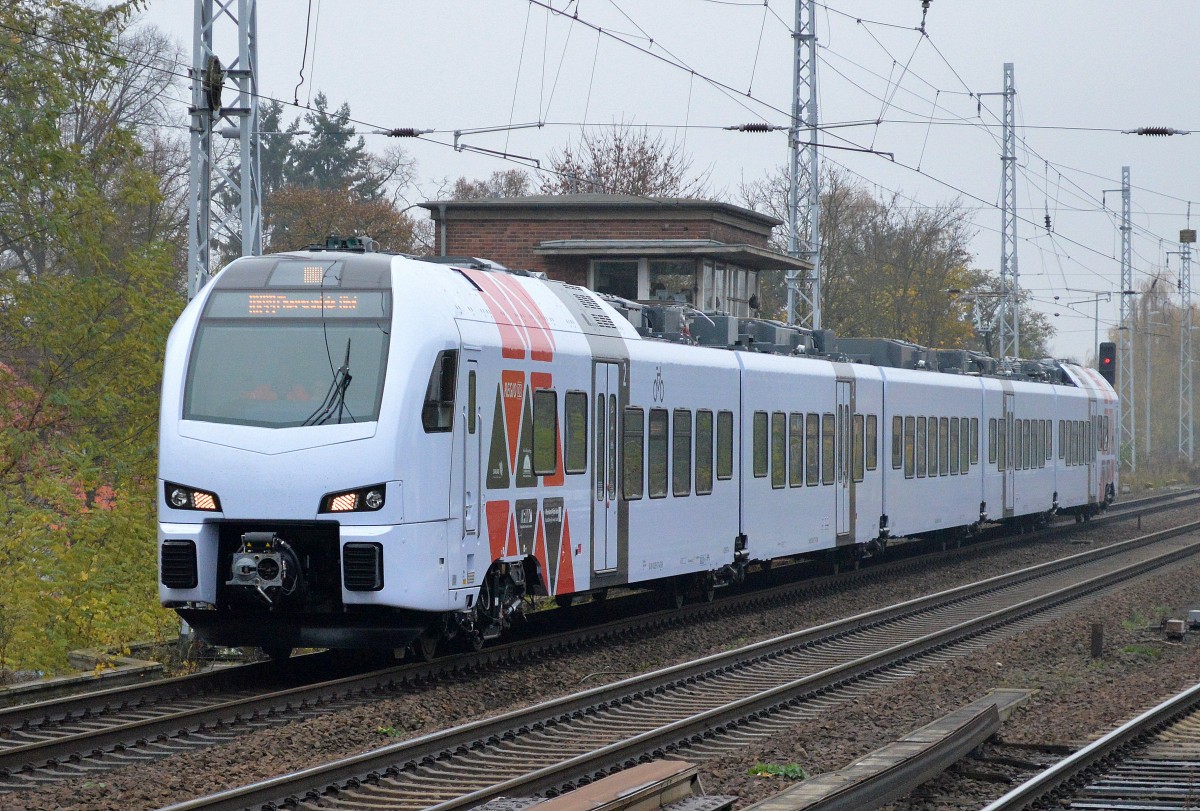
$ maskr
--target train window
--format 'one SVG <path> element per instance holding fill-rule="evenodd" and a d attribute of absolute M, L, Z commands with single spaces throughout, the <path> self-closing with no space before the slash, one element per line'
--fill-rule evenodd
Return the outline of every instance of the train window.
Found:
<path fill-rule="evenodd" d="M 806 419 L 806 485 L 813 486 L 820 484 L 820 439 L 819 418 L 818 414 L 808 413 Z"/>
<path fill-rule="evenodd" d="M 1031 467 L 1036 468 L 1041 468 L 1044 460 L 1043 437 L 1043 433 L 1040 420 L 1031 420 L 1032 444 L 1032 454 Z"/>
<path fill-rule="evenodd" d="M 959 468 L 961 474 L 968 474 L 970 467 L 970 422 L 968 417 L 962 417 L 960 420 L 960 463 Z"/>
<path fill-rule="evenodd" d="M 733 414 L 729 411 L 719 411 L 717 417 L 717 479 L 722 480 L 732 479 L 733 467 Z"/>
<path fill-rule="evenodd" d="M 606 413 L 605 397 L 602 393 L 596 395 L 596 404 L 594 426 L 595 439 L 593 447 L 594 476 L 595 480 L 595 500 L 603 500 L 605 496 L 605 429 L 607 424 Z"/>
<path fill-rule="evenodd" d="M 893 469 L 899 469 L 902 465 L 902 446 L 903 424 L 903 418 L 899 416 L 894 416 L 892 422 L 892 465 Z"/>
<path fill-rule="evenodd" d="M 988 463 L 993 465 L 996 461 L 997 447 L 997 422 L 995 418 L 989 418 L 987 431 L 988 437 Z"/>
<path fill-rule="evenodd" d="M 1083 445 L 1085 449 L 1085 454 L 1088 458 L 1085 460 L 1085 464 L 1090 463 L 1095 454 L 1095 450 L 1092 442 L 1093 434 L 1091 420 L 1082 423 L 1084 431 L 1084 440 Z"/>
<path fill-rule="evenodd" d="M 668 465 L 668 412 L 664 409 L 651 409 L 649 415 L 648 457 L 647 461 L 648 485 L 648 496 L 653 499 L 667 497 Z"/>
<path fill-rule="evenodd" d="M 468 400 L 467 409 L 468 433 L 472 435 L 476 433 L 477 427 L 477 379 L 476 373 L 473 369 L 468 376 Z"/>
<path fill-rule="evenodd" d="M 672 467 L 673 495 L 679 497 L 691 495 L 692 419 L 691 411 L 683 409 L 677 409 L 673 412 Z"/>
<path fill-rule="evenodd" d="M 959 418 L 950 418 L 949 435 L 949 469 L 951 474 L 959 474 L 960 452 L 960 435 Z"/>
<path fill-rule="evenodd" d="M 1023 437 L 1022 454 L 1021 458 L 1022 462 L 1022 469 L 1028 469 L 1031 467 L 1032 441 L 1030 426 L 1031 420 L 1022 420 L 1022 433 Z"/>
<path fill-rule="evenodd" d="M 565 472 L 570 474 L 586 473 L 587 445 L 587 394 L 583 392 L 574 391 L 565 393 Z"/>
<path fill-rule="evenodd" d="M 939 420 L 939 475 L 944 476 L 949 475 L 950 471 L 950 434 L 949 419 L 942 416 Z"/>
<path fill-rule="evenodd" d="M 609 394 L 609 403 L 608 452 L 607 498 L 611 501 L 616 499 L 617 463 L 617 447 L 618 443 L 617 428 L 617 398 L 615 394 Z"/>
<path fill-rule="evenodd" d="M 713 487 L 713 412 L 709 410 L 698 410 L 696 416 L 695 458 L 696 470 L 696 491 L 697 495 L 711 494 Z"/>
<path fill-rule="evenodd" d="M 928 443 L 926 417 L 921 416 L 916 419 L 916 439 L 915 470 L 917 478 L 922 478 L 926 476 L 927 460 L 926 452 Z"/>
<path fill-rule="evenodd" d="M 772 487 L 777 489 L 785 487 L 787 477 L 786 460 L 787 443 L 786 434 L 786 415 L 781 412 L 773 412 L 771 416 L 770 460 Z"/>
<path fill-rule="evenodd" d="M 1052 421 L 1048 419 L 1042 421 L 1043 423 L 1044 449 L 1044 460 L 1049 461 L 1052 457 L 1053 444 L 1052 425 Z"/>
<path fill-rule="evenodd" d="M 452 430 L 457 360 L 457 351 L 447 350 L 438 353 L 427 386 L 422 412 L 422 425 L 426 433 L 450 432 Z"/>
<path fill-rule="evenodd" d="M 767 437 L 768 423 L 768 416 L 766 412 L 755 412 L 753 416 L 753 476 L 758 477 L 765 477 L 768 472 L 768 441 Z"/>
<path fill-rule="evenodd" d="M 800 413 L 790 413 L 788 427 L 789 486 L 798 487 L 803 485 L 804 471 L 804 457 L 803 453 L 804 435 L 804 415 Z"/>
<path fill-rule="evenodd" d="M 915 474 L 915 418 L 910 416 L 904 418 L 903 439 L 904 473 L 906 478 L 913 478 Z"/>
<path fill-rule="evenodd" d="M 877 415 L 871 414 L 866 416 L 866 469 L 871 472 L 877 468 Z"/>
<path fill-rule="evenodd" d="M 557 429 L 557 393 L 549 389 L 540 389 L 533 392 L 533 467 L 535 475 L 543 476 L 555 474 L 557 467 L 557 449 L 556 445 Z"/>
<path fill-rule="evenodd" d="M 1003 472 L 1007 470 L 1008 443 L 1007 420 L 1002 418 L 997 423 L 997 470 Z"/>
<path fill-rule="evenodd" d="M 928 418 L 928 443 L 927 466 L 927 474 L 930 478 L 938 476 L 939 446 L 939 438 L 938 419 L 935 415 Z"/>
<path fill-rule="evenodd" d="M 835 422 L 833 413 L 822 414 L 821 430 L 822 436 L 821 440 L 822 450 L 822 484 L 833 484 L 835 480 Z"/>
<path fill-rule="evenodd" d="M 1024 437 L 1022 429 L 1023 420 L 1017 418 L 1014 422 L 1014 435 L 1013 440 L 1014 444 L 1013 453 L 1013 467 L 1018 470 L 1022 469 L 1022 459 L 1023 441 Z"/>
<path fill-rule="evenodd" d="M 1066 442 L 1065 439 L 1064 421 L 1060 420 L 1058 422 L 1058 457 L 1061 461 L 1065 459 Z"/>
<path fill-rule="evenodd" d="M 638 500 L 643 497 L 644 473 L 643 469 L 644 451 L 644 430 L 643 409 L 638 407 L 628 407 L 624 411 L 622 428 L 623 442 L 622 496 L 626 500 Z"/>
<path fill-rule="evenodd" d="M 854 414 L 852 424 L 853 476 L 854 482 L 861 482 L 864 478 L 864 416 L 860 414 Z"/>
<path fill-rule="evenodd" d="M 970 464 L 974 465 L 979 463 L 979 418 L 972 416 L 970 427 Z"/>

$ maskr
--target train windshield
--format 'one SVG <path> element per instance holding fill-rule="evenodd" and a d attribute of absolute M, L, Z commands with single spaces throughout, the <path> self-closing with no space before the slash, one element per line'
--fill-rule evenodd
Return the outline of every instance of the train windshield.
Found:
<path fill-rule="evenodd" d="M 183 419 L 276 428 L 374 421 L 378 419 L 389 345 L 391 295 L 385 290 L 216 290 L 210 298 L 199 325 L 187 373 L 183 410 Z"/>

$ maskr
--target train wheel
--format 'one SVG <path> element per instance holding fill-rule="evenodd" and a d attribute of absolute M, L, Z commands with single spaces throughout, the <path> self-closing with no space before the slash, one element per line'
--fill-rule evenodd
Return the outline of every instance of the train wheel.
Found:
<path fill-rule="evenodd" d="M 555 602 L 558 607 L 564 609 L 568 609 L 576 605 L 576 595 L 572 594 L 555 595 Z"/>
<path fill-rule="evenodd" d="M 440 639 L 440 634 L 431 629 L 428 629 L 412 643 L 413 652 L 418 660 L 424 662 L 430 662 L 436 657 L 437 649 Z"/>
<path fill-rule="evenodd" d="M 715 599 L 716 585 L 715 578 L 709 574 L 703 580 L 700 589 L 699 595 L 701 600 L 706 603 L 711 603 Z"/>
<path fill-rule="evenodd" d="M 674 578 L 667 593 L 668 599 L 668 605 L 674 609 L 678 609 L 682 608 L 686 600 L 685 587 L 679 578 Z"/>
<path fill-rule="evenodd" d="M 293 649 L 291 646 L 272 646 L 262 648 L 264 654 L 275 664 L 281 664 L 289 660 Z"/>

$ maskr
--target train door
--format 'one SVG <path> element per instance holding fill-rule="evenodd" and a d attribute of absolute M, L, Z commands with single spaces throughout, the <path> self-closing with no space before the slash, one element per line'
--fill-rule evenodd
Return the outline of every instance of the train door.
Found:
<path fill-rule="evenodd" d="M 836 472 L 835 491 L 836 513 L 836 535 L 841 536 L 850 533 L 850 514 L 852 495 L 851 491 L 853 479 L 850 462 L 851 458 L 851 433 L 852 380 L 836 380 L 836 433 L 835 448 Z"/>
<path fill-rule="evenodd" d="M 478 375 L 478 361 L 468 359 L 466 377 L 466 396 L 462 408 L 463 423 L 466 429 L 463 434 L 463 491 L 462 495 L 463 515 L 463 537 L 478 535 L 479 523 L 481 474 L 481 420 L 477 395 Z"/>
<path fill-rule="evenodd" d="M 1097 502 L 1096 469 L 1096 460 L 1098 444 L 1097 418 L 1099 413 L 1099 405 L 1096 399 L 1089 397 L 1089 419 L 1087 435 L 1089 439 L 1087 458 L 1088 496 L 1088 504 Z"/>
<path fill-rule="evenodd" d="M 1003 396 L 1003 420 L 1005 427 L 1002 438 L 1005 443 L 1005 462 L 1003 474 L 1004 506 L 1005 516 L 1011 515 L 1015 506 L 1015 478 L 1016 460 L 1014 456 L 1015 441 L 1014 396 L 1013 392 L 1005 392 Z"/>
<path fill-rule="evenodd" d="M 619 442 L 617 413 L 620 388 L 620 366 L 616 363 L 595 363 L 592 401 L 593 423 L 592 475 L 593 479 L 593 519 L 592 532 L 593 570 L 597 572 L 615 570 L 618 565 L 617 479 Z"/>

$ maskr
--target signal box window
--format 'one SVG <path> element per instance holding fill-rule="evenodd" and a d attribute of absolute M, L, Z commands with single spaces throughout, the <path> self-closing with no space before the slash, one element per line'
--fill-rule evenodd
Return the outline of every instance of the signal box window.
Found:
<path fill-rule="evenodd" d="M 716 450 L 717 462 L 717 479 L 722 480 L 728 480 L 732 478 L 733 468 L 733 414 L 729 411 L 719 411 L 717 417 L 717 446 Z"/>
<path fill-rule="evenodd" d="M 695 437 L 696 495 L 705 495 L 712 492 L 713 482 L 713 412 L 709 410 L 699 410 L 696 415 Z"/>
<path fill-rule="evenodd" d="M 567 392 L 565 403 L 565 447 L 565 469 L 568 474 L 577 474 L 586 472 L 587 446 L 587 417 L 588 405 L 587 394 L 583 392 Z"/>
<path fill-rule="evenodd" d="M 422 412 L 422 425 L 426 433 L 447 432 L 452 431 L 457 361 L 457 351 L 440 351 L 435 361 L 427 386 Z"/>
<path fill-rule="evenodd" d="M 643 409 L 635 407 L 627 407 L 624 412 L 622 429 L 623 445 L 622 496 L 627 500 L 637 500 L 642 498 L 643 493 L 644 428 Z"/>
<path fill-rule="evenodd" d="M 648 485 L 649 497 L 653 499 L 666 497 L 668 476 L 668 412 L 664 409 L 651 409 L 649 416 L 648 462 Z"/>

